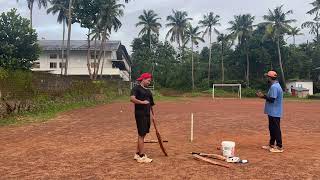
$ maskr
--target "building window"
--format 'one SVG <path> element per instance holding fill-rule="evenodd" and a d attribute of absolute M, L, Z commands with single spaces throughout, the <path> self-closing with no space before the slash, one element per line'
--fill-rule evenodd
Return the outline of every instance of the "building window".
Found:
<path fill-rule="evenodd" d="M 50 59 L 57 59 L 58 57 L 58 55 L 56 54 L 51 54 L 49 55 Z"/>
<path fill-rule="evenodd" d="M 55 62 L 50 62 L 50 69 L 56 69 L 57 67 L 57 63 Z"/>
<path fill-rule="evenodd" d="M 59 59 L 62 59 L 62 54 L 59 54 Z M 67 55 L 65 53 L 64 55 L 64 59 L 66 59 Z"/>
<path fill-rule="evenodd" d="M 59 64 L 59 68 L 65 68 L 65 62 L 62 63 L 61 61 Z"/>
<path fill-rule="evenodd" d="M 40 67 L 40 62 L 34 62 L 32 66 L 32 68 L 37 69 L 41 68 Z"/>
<path fill-rule="evenodd" d="M 91 62 L 91 68 L 97 68 L 98 67 L 98 63 Z"/>

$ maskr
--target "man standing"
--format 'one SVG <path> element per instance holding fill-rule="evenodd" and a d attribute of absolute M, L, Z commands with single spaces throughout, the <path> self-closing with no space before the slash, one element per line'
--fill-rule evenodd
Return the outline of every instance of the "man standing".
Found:
<path fill-rule="evenodd" d="M 147 133 L 149 133 L 150 125 L 150 113 L 152 116 L 152 118 L 155 118 L 153 108 L 152 108 L 155 104 L 154 105 L 153 97 L 151 91 L 147 88 L 150 84 L 151 83 L 152 75 L 149 73 L 144 73 L 136 80 L 140 83 L 132 89 L 130 96 L 130 101 L 135 104 L 135 116 L 138 133 L 138 141 L 136 154 L 134 155 L 134 159 L 138 161 L 136 162 L 143 163 L 148 163 L 152 162 L 152 159 L 147 157 L 147 156 L 144 151 L 144 139 Z"/>
<path fill-rule="evenodd" d="M 274 71 L 270 71 L 264 75 L 268 78 L 268 82 L 270 86 L 270 88 L 267 95 L 262 94 L 264 93 L 258 92 L 256 93 L 258 97 L 262 98 L 266 100 L 264 113 L 268 115 L 269 123 L 270 138 L 269 145 L 265 146 L 262 146 L 263 149 L 267 149 L 271 152 L 277 153 L 281 153 L 284 151 L 282 145 L 282 138 L 280 124 L 280 120 L 282 116 L 283 112 L 283 91 L 278 81 L 277 80 L 277 73 Z"/>

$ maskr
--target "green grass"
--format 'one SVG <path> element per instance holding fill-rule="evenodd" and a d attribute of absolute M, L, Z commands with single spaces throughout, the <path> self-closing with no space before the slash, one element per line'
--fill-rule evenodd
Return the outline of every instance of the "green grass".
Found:
<path fill-rule="evenodd" d="M 67 111 L 85 107 L 90 107 L 98 104 L 100 103 L 84 101 L 83 102 L 63 103 L 57 103 L 49 105 L 42 109 L 31 112 L 27 112 L 5 118 L 0 120 L 0 126 L 17 125 L 22 125 L 24 124 L 44 122 L 55 117 L 59 113 L 65 112 Z"/>
<path fill-rule="evenodd" d="M 31 112 L 27 112 L 18 114 L 4 118 L 0 120 L 0 126 L 16 125 L 20 125 L 32 123 L 36 123 L 45 122 L 55 117 L 60 113 L 66 112 L 72 110 L 81 108 L 97 106 L 98 105 L 110 103 L 115 102 L 124 102 L 125 99 L 128 100 L 128 96 L 119 96 L 117 97 L 111 98 L 108 100 L 98 101 L 90 100 L 62 102 L 54 102 L 48 103 L 48 100 L 44 101 L 47 103 L 41 102 L 45 104 L 46 105 L 44 105 L 38 109 Z"/>
<path fill-rule="evenodd" d="M 84 101 L 68 103 L 54 103 L 47 105 L 44 107 L 36 111 L 23 113 L 12 116 L 7 117 L 0 120 L 0 127 L 3 126 L 7 126 L 12 125 L 16 126 L 28 124 L 33 123 L 38 123 L 45 122 L 53 118 L 54 118 L 60 113 L 66 112 L 71 110 L 83 108 L 88 107 L 93 107 L 98 105 L 118 102 L 122 103 L 123 102 L 129 102 L 129 97 L 127 96 L 120 96 L 113 98 L 108 101 L 103 101 L 99 102 L 93 101 Z M 170 97 L 166 96 L 156 95 L 155 97 L 155 101 L 176 101 L 184 99 L 181 97 Z"/>

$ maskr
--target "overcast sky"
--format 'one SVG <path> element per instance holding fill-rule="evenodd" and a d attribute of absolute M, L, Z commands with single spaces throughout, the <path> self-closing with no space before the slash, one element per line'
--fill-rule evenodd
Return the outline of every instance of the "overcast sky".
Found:
<path fill-rule="evenodd" d="M 221 16 L 221 26 L 216 29 L 223 31 L 229 27 L 228 22 L 234 18 L 232 16 L 246 13 L 250 13 L 256 17 L 255 23 L 258 23 L 262 21 L 262 16 L 268 12 L 268 8 L 272 9 L 284 3 L 284 10 L 293 10 L 294 14 L 287 17 L 297 19 L 297 23 L 293 24 L 296 26 L 300 26 L 304 22 L 313 18 L 305 13 L 313 7 L 309 4 L 314 0 L 134 0 L 127 4 L 126 3 L 125 14 L 121 19 L 123 25 L 119 31 L 112 34 L 110 40 L 121 40 L 124 45 L 130 50 L 130 46 L 133 39 L 138 36 L 139 28 L 134 27 L 138 20 L 137 17 L 141 14 L 143 9 L 152 9 L 160 15 L 163 26 L 160 32 L 160 37 L 163 41 L 168 29 L 164 26 L 166 18 L 172 11 L 172 9 L 187 11 L 190 17 L 193 18 L 193 24 L 196 24 L 203 16 L 205 14 L 211 11 Z M 38 7 L 35 3 L 34 9 L 33 24 L 38 33 L 39 39 L 44 38 L 50 40 L 62 39 L 62 25 L 56 22 L 56 17 L 52 15 L 47 15 L 44 9 L 38 11 Z M 19 13 L 24 17 L 29 18 L 29 12 L 25 0 L 19 0 L 19 4 L 14 0 L 0 0 L 0 11 L 3 12 L 10 10 L 12 8 L 17 8 Z M 80 39 L 85 39 L 87 30 L 79 27 L 79 25 L 75 24 L 72 29 L 72 35 L 71 39 L 77 40 Z M 296 38 L 296 43 L 302 43 L 313 38 L 308 34 L 308 30 L 303 30 L 304 36 L 300 36 Z M 293 39 L 289 39 L 288 42 L 291 43 Z M 209 43 L 207 42 L 199 47 L 201 47 Z"/>

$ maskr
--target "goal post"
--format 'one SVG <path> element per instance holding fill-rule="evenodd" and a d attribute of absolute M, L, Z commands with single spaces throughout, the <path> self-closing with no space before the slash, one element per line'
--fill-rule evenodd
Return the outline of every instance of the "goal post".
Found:
<path fill-rule="evenodd" d="M 241 84 L 213 84 L 212 97 L 214 100 L 215 96 L 215 87 L 238 87 L 238 97 L 241 99 L 242 98 L 241 93 Z"/>

